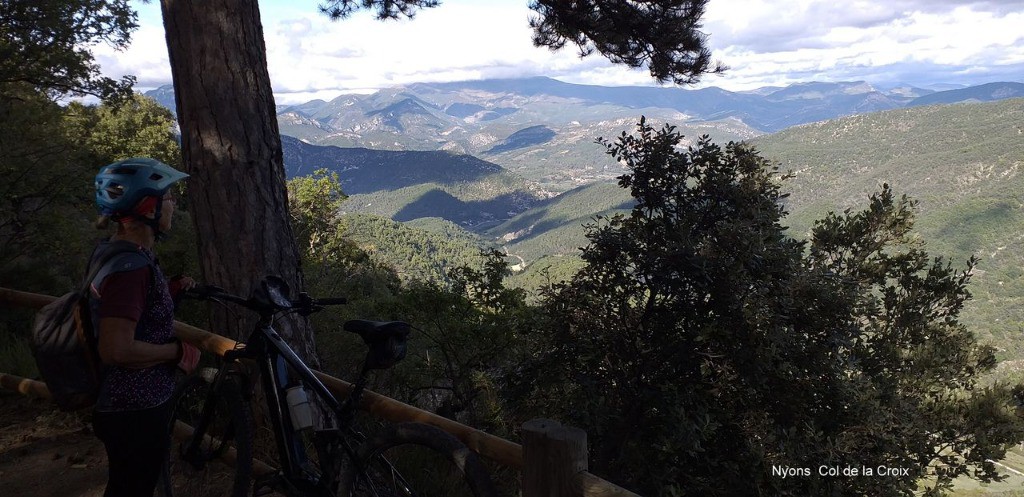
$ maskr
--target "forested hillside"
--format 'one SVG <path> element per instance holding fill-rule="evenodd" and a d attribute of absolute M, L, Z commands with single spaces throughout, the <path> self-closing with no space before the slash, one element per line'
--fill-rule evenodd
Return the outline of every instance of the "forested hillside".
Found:
<path fill-rule="evenodd" d="M 813 222 L 828 212 L 862 208 L 867 197 L 885 184 L 919 202 L 917 226 L 920 237 L 935 254 L 947 256 L 954 265 L 963 265 L 972 254 L 980 259 L 970 287 L 974 295 L 965 312 L 970 327 L 994 342 L 1008 359 L 1022 357 L 1020 331 L 1024 325 L 1022 263 L 1024 259 L 1024 220 L 1021 193 L 1024 189 L 1019 171 L 1024 152 L 1024 99 L 988 103 L 918 107 L 850 117 L 797 127 L 751 141 L 768 158 L 779 161 L 783 171 L 792 171 L 794 176 L 783 183 L 789 215 L 783 220 L 793 237 L 806 238 Z M 593 221 L 593 216 L 630 208 L 632 200 L 627 191 L 611 183 L 595 183 L 543 201 L 507 221 L 482 231 L 485 238 L 506 248 L 511 266 L 528 274 L 517 275 L 516 284 L 535 289 L 537 285 L 569 276 L 569 271 L 554 271 L 542 279 L 533 263 L 549 256 L 561 256 L 541 264 L 571 267 L 585 241 L 583 225 Z M 380 214 L 395 216 L 402 194 L 355 196 L 351 205 L 361 202 L 369 210 L 376 203 Z M 423 197 L 428 188 L 414 187 Z"/>
<path fill-rule="evenodd" d="M 400 221 L 408 221 L 425 217 L 438 217 L 466 227 L 499 222 L 524 211 L 549 194 L 533 183 L 494 164 L 470 156 L 441 151 L 386 151 L 311 145 L 287 136 L 283 138 L 285 167 L 289 177 L 301 176 L 322 168 L 338 173 L 342 189 L 352 197 L 343 209 L 347 212 L 361 212 L 388 217 Z"/>
<path fill-rule="evenodd" d="M 577 257 L 586 241 L 583 225 L 597 222 L 596 216 L 627 212 L 635 204 L 628 191 L 613 183 L 603 182 L 580 187 L 544 201 L 533 208 L 497 226 L 486 230 L 486 236 L 504 245 L 507 251 L 515 257 L 521 266 L 527 266 L 537 259 L 552 255 Z"/>
<path fill-rule="evenodd" d="M 1023 357 L 1024 301 L 1024 170 L 1024 98 L 989 103 L 918 107 L 849 117 L 792 128 L 751 141 L 767 157 L 779 161 L 783 170 L 795 174 L 782 187 L 792 195 L 785 202 L 790 214 L 784 221 L 795 236 L 806 237 L 813 221 L 827 212 L 861 208 L 866 197 L 883 183 L 919 202 L 917 229 L 932 253 L 948 256 L 953 264 L 962 266 L 971 255 L 979 258 L 970 288 L 975 298 L 966 305 L 965 322 L 1003 350 L 1004 357 Z"/>
<path fill-rule="evenodd" d="M 982 104 L 918 107 L 850 117 L 797 127 L 752 141 L 766 157 L 780 162 L 782 169 L 796 175 L 783 183 L 789 215 L 783 220 L 795 237 L 806 238 L 813 222 L 829 211 L 862 208 L 866 198 L 884 183 L 919 202 L 918 232 L 935 254 L 947 255 L 954 264 L 964 264 L 971 255 L 981 258 L 970 287 L 975 297 L 967 306 L 968 325 L 1001 347 L 1004 358 L 1022 357 L 1018 336 L 1024 321 L 1021 309 L 1022 281 L 1024 219 L 1021 215 L 1021 178 L 1018 172 L 1024 152 L 1022 131 L 1024 101 L 1017 99 Z M 557 269 L 578 267 L 579 248 L 585 245 L 584 225 L 593 222 L 596 215 L 628 210 L 633 203 L 627 191 L 611 183 L 594 183 L 537 203 L 506 221 L 473 224 L 483 243 L 501 246 L 509 255 L 509 263 L 516 271 L 515 285 L 535 290 L 539 285 L 568 277 L 572 272 Z M 341 209 L 347 212 L 366 212 L 400 221 L 437 217 L 456 222 L 489 210 L 460 200 L 434 184 L 422 184 L 400 189 L 353 196 Z M 427 267 L 451 267 L 450 261 L 430 261 Z M 473 238 L 458 236 L 459 244 L 469 244 Z M 541 278 L 540 273 L 553 264 L 556 269 Z M 422 274 L 441 274 L 434 270 L 422 270 Z M 615 164 L 606 156 L 600 161 Z"/>
<path fill-rule="evenodd" d="M 465 266 L 476 267 L 481 263 L 481 251 L 492 245 L 448 221 L 436 218 L 423 218 L 407 223 L 400 223 L 384 217 L 366 214 L 349 214 L 340 217 L 339 227 L 342 235 L 368 254 L 373 260 L 386 267 L 392 268 L 402 281 L 408 282 L 421 281 L 431 281 L 446 285 L 451 284 L 450 272 L 456 268 Z"/>
<path fill-rule="evenodd" d="M 600 461 L 602 472 L 631 475 L 634 482 L 691 480 L 686 473 L 719 474 L 721 466 L 734 467 L 736 458 L 756 464 L 847 464 L 898 456 L 908 465 L 931 452 L 905 445 L 915 437 L 948 426 L 952 411 L 963 424 L 996 418 L 1010 431 L 1011 421 L 989 407 L 1010 392 L 999 385 L 966 405 L 957 400 L 973 391 L 977 375 L 993 368 L 993 350 L 973 343 L 974 323 L 957 321 L 968 264 L 930 264 L 929 255 L 941 255 L 930 244 L 922 251 L 911 220 L 927 214 L 880 186 L 844 214 L 824 214 L 808 247 L 793 239 L 780 200 L 796 205 L 771 169 L 772 162 L 739 145 L 720 148 L 704 140 L 684 153 L 679 135 L 642 127 L 639 134 L 619 139 L 620 146 L 609 149 L 633 171 L 619 185 L 595 184 L 555 197 L 491 230 L 510 248 L 549 235 L 579 241 L 585 257 L 542 255 L 505 282 L 505 264 L 523 266 L 519 256 L 479 258 L 472 234 L 442 219 L 422 219 L 405 224 L 364 214 L 340 214 L 335 235 L 374 262 L 370 265 L 351 253 L 311 283 L 337 285 L 336 273 L 355 296 L 352 312 L 430 323 L 425 335 L 433 342 L 415 352 L 413 362 L 395 372 L 415 385 L 424 368 L 449 368 L 477 375 L 451 395 L 424 397 L 429 390 L 393 389 L 391 395 L 448 412 L 453 402 L 476 423 L 502 423 L 488 410 L 490 385 L 504 384 L 507 415 L 539 408 L 587 428 L 598 446 L 619 448 Z M 675 466 L 679 453 L 670 450 L 653 463 L 644 440 L 669 440 L 686 447 L 692 435 L 712 447 L 726 446 L 738 429 L 744 439 L 769 439 L 785 453 L 714 451 Z M 856 495 L 875 495 L 895 487 L 917 489 L 918 476 L 898 480 L 844 479 Z M 772 480 L 771 488 L 792 488 L 799 495 L 815 495 L 833 481 L 814 479 Z M 490 357 L 483 363 L 430 364 L 431 350 Z M 813 434 L 743 423 L 750 416 L 814 426 Z M 629 217 L 593 222 L 581 238 L 568 227 L 587 223 L 589 210 L 629 212 Z M 616 418 L 614 412 L 665 405 L 647 416 L 662 421 L 635 426 L 635 417 Z M 382 266 L 396 271 L 403 288 L 379 284 Z M 752 482 L 737 475 L 728 479 L 728 488 L 749 489 Z M 899 444 L 880 451 L 876 437 L 860 437 L 867 431 Z M 847 439 L 844 451 L 830 451 L 827 439 Z M 1003 457 L 993 445 L 979 444 L 975 451 Z M 616 438 L 625 423 L 632 427 L 628 441 Z M 935 389 L 952 393 L 951 399 L 928 397 Z M 702 427 L 700 434 L 678 431 L 679 426 Z M 723 479 L 706 479 L 707 488 L 720 488 Z M 730 428 L 701 424 L 703 420 L 724 421 Z M 576 377 L 571 386 L 558 378 Z"/>

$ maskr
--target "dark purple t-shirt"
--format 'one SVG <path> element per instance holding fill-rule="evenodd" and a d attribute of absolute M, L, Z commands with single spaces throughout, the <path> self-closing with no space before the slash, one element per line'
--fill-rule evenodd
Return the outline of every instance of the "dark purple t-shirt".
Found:
<path fill-rule="evenodd" d="M 174 305 L 167 281 L 159 267 L 155 263 L 151 266 L 129 271 L 110 273 L 92 292 L 95 324 L 102 318 L 115 317 L 136 321 L 135 340 L 156 344 L 166 344 L 174 341 L 173 324 Z M 106 412 L 140 410 L 161 405 L 171 397 L 175 386 L 175 363 L 162 363 L 147 368 L 137 369 L 115 366 L 106 366 L 95 410 Z M 140 251 L 152 258 L 152 253 L 139 246 Z"/>

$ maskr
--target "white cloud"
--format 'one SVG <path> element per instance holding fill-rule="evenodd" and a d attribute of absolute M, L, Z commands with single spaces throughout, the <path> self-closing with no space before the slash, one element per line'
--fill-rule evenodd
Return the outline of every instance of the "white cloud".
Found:
<path fill-rule="evenodd" d="M 706 26 L 712 34 L 710 41 L 718 57 L 731 67 L 725 86 L 756 86 L 760 80 L 777 84 L 802 80 L 807 77 L 827 80 L 864 79 L 894 83 L 889 79 L 893 73 L 912 74 L 893 66 L 930 67 L 929 76 L 968 83 L 980 82 L 975 78 L 964 78 L 969 75 L 1006 74 L 1013 71 L 964 72 L 964 66 L 986 67 L 1020 63 L 1024 34 L 1018 28 L 1024 24 L 1023 4 L 1017 3 L 1018 10 L 1008 9 L 1009 4 L 979 3 L 967 5 L 903 2 L 865 2 L 835 3 L 816 0 L 799 0 L 787 5 L 784 12 L 771 10 L 763 2 L 751 0 L 724 1 L 710 3 Z M 1024 67 L 1018 66 L 1016 81 L 1024 75 Z M 728 17 L 731 13 L 740 13 L 739 20 Z M 921 85 L 929 81 L 910 81 Z"/>
<path fill-rule="evenodd" d="M 171 79 L 171 72 L 168 60 L 166 41 L 162 24 L 156 25 L 142 25 L 137 31 L 132 34 L 132 44 L 125 50 L 120 52 L 105 44 L 98 45 L 93 49 L 93 53 L 104 74 L 117 78 L 125 74 L 136 75 L 140 86 L 156 86 L 169 83 Z"/>
<path fill-rule="evenodd" d="M 735 90 L 813 80 L 932 78 L 931 82 L 982 82 L 978 78 L 997 77 L 1021 80 L 1024 73 L 1024 3 L 1020 0 L 985 1 L 923 0 L 789 0 L 780 3 L 763 0 L 711 0 L 704 23 L 714 55 L 731 67 L 726 75 L 706 77 L 702 86 L 713 85 Z M 654 85 L 646 71 L 615 66 L 599 55 L 580 60 L 571 46 L 558 52 L 532 46 L 527 0 L 446 0 L 437 8 L 421 10 L 414 20 L 379 22 L 366 12 L 335 23 L 318 13 L 313 3 L 284 0 L 260 1 L 272 83 L 279 103 L 296 103 L 316 94 L 320 99 L 343 93 L 417 82 L 547 75 L 575 83 L 610 85 Z M 171 82 L 158 3 L 138 4 L 141 26 L 130 49 L 119 54 L 106 47 L 97 48 L 97 58 L 107 75 L 135 74 L 143 88 Z"/>

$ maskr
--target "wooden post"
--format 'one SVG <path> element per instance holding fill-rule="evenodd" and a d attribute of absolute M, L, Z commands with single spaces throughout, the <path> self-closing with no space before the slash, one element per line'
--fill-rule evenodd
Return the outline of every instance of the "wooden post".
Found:
<path fill-rule="evenodd" d="M 53 398 L 45 383 L 5 373 L 0 373 L 0 387 L 9 390 L 17 392 L 30 397 L 50 399 Z"/>
<path fill-rule="evenodd" d="M 522 430 L 523 450 L 522 497 L 578 497 L 573 483 L 574 477 L 579 473 L 588 471 L 587 435 L 582 429 L 562 425 L 555 421 L 547 419 L 534 419 L 524 424 Z"/>

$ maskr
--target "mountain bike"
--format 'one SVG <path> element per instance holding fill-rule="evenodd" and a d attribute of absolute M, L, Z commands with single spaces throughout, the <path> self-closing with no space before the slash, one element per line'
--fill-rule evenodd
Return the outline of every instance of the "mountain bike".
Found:
<path fill-rule="evenodd" d="M 344 403 L 338 400 L 273 328 L 274 317 L 292 312 L 307 316 L 329 305 L 345 304 L 345 298 L 311 298 L 303 292 L 297 300 L 289 300 L 287 283 L 273 275 L 262 280 L 249 298 L 243 298 L 213 286 L 200 286 L 186 292 L 185 297 L 237 305 L 259 314 L 259 320 L 247 342 L 225 353 L 220 368 L 202 368 L 182 382 L 175 393 L 172 428 L 187 435 L 183 443 L 173 442 L 159 489 L 165 497 L 278 495 L 311 497 L 464 495 L 482 497 L 495 495 L 493 484 L 478 457 L 453 436 L 433 426 L 420 423 L 401 423 L 388 426 L 368 438 L 353 427 L 355 412 L 372 370 L 387 369 L 404 358 L 410 326 L 403 322 L 347 321 L 342 329 L 358 334 L 369 348 L 358 378 Z M 254 377 L 260 378 L 280 468 L 253 479 L 253 419 L 250 409 Z M 310 394 L 320 400 L 321 424 L 315 426 Z M 223 464 L 222 457 L 234 463 Z"/>

